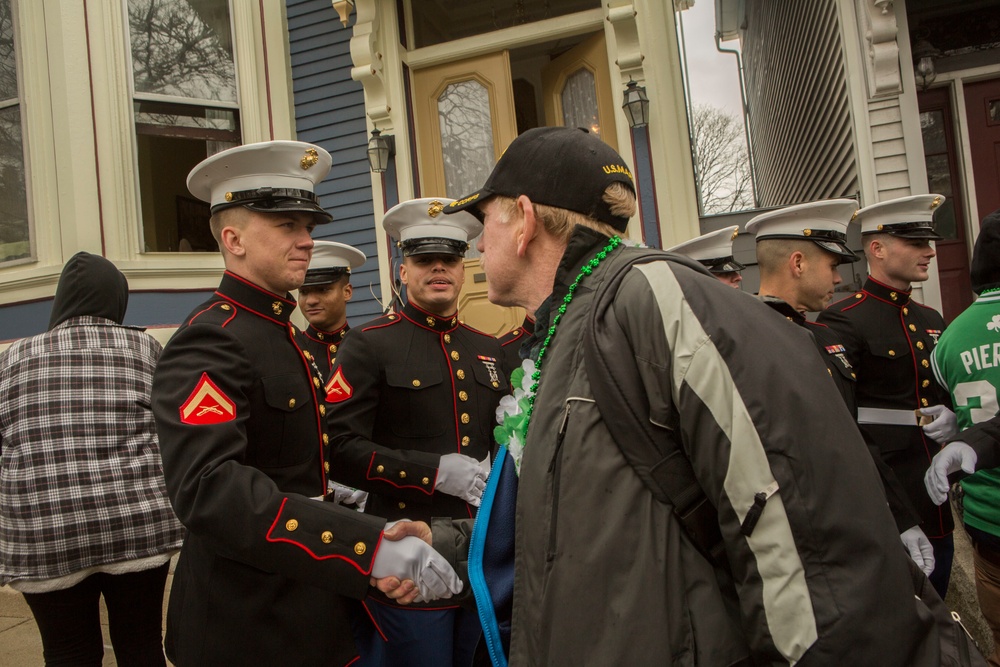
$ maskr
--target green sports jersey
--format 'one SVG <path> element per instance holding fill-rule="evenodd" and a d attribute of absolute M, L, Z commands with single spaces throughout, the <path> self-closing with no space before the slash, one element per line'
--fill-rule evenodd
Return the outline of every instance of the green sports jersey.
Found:
<path fill-rule="evenodd" d="M 937 380 L 951 392 L 959 429 L 963 430 L 973 425 L 990 419 L 999 413 L 998 395 L 1000 391 L 1000 292 L 995 291 L 982 295 L 949 325 L 933 351 L 932 364 Z M 964 520 L 969 525 L 1000 537 L 1000 467 L 979 471 L 963 480 L 964 500 Z"/>

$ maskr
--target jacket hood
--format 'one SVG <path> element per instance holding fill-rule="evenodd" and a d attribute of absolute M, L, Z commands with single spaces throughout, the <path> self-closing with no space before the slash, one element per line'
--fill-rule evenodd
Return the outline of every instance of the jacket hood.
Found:
<path fill-rule="evenodd" d="M 79 252 L 66 263 L 62 271 L 53 303 L 48 329 L 50 330 L 69 319 L 82 316 L 90 316 L 104 318 L 122 324 L 128 304 L 128 284 L 124 275 L 108 259 L 85 252 Z"/>
<path fill-rule="evenodd" d="M 972 288 L 977 294 L 989 289 L 1000 287 L 1000 208 L 985 217 L 982 222 L 980 233 L 975 244 L 970 270 Z"/>

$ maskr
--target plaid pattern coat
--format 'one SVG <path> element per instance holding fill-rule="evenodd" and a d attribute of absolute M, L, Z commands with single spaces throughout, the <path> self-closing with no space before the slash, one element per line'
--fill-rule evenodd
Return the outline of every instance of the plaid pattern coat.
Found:
<path fill-rule="evenodd" d="M 16 580 L 41 580 L 64 576 L 88 567 L 149 557 L 179 549 L 184 533 L 169 504 L 150 404 L 152 376 L 161 347 L 151 336 L 100 317 L 80 316 L 66 321 L 46 333 L 18 341 L 0 355 L 0 585 Z"/>

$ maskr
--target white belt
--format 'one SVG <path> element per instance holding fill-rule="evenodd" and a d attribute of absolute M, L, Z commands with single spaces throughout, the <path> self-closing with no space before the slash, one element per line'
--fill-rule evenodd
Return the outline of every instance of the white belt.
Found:
<path fill-rule="evenodd" d="M 917 426 L 918 422 L 915 410 L 890 409 L 858 407 L 858 424 L 875 424 L 886 425 Z"/>

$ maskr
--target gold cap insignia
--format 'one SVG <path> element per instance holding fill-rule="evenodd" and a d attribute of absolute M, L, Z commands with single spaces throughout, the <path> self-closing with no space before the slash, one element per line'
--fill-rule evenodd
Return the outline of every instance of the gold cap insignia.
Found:
<path fill-rule="evenodd" d="M 930 206 L 931 211 L 941 204 L 942 198 L 940 197 L 935 197 L 931 203 Z"/>
<path fill-rule="evenodd" d="M 273 312 L 277 315 L 282 315 L 282 305 L 279 301 L 274 301 L 271 306 Z"/>
<path fill-rule="evenodd" d="M 307 170 L 319 162 L 318 152 L 313 148 L 308 148 L 300 161 L 300 165 L 303 170 Z"/>
<path fill-rule="evenodd" d="M 880 223 L 877 227 L 877 230 L 880 231 L 883 229 L 883 225 L 881 224 Z"/>
<path fill-rule="evenodd" d="M 735 240 L 739 234 L 738 228 L 737 230 L 734 230 L 732 236 L 731 235 L 731 240 Z"/>
<path fill-rule="evenodd" d="M 226 202 L 230 202 L 233 200 L 233 196 L 232 192 L 226 192 L 225 197 Z"/>
<path fill-rule="evenodd" d="M 853 222 L 857 218 L 858 212 L 861 209 L 857 209 L 852 215 L 851 221 Z"/>
<path fill-rule="evenodd" d="M 807 237 L 812 235 L 812 230 L 810 229 L 804 229 L 803 231 L 803 235 Z"/>
<path fill-rule="evenodd" d="M 428 214 L 431 218 L 435 218 L 442 212 L 444 207 L 442 203 L 437 200 L 435 200 L 429 203 L 428 210 Z"/>

